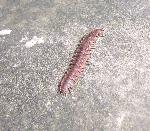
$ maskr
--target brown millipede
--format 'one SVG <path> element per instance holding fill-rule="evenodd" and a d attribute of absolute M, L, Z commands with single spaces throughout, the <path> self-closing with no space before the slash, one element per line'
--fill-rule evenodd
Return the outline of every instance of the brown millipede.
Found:
<path fill-rule="evenodd" d="M 94 44 L 96 41 L 98 37 L 103 37 L 103 29 L 94 29 L 88 34 L 82 37 L 79 44 L 78 45 L 75 51 L 71 61 L 69 65 L 69 67 L 63 76 L 60 82 L 59 83 L 58 88 L 58 92 L 65 95 L 70 92 L 70 88 L 71 90 L 74 84 L 75 84 L 77 80 L 80 76 L 83 71 L 90 56 L 91 52 L 91 51 L 93 48 Z"/>

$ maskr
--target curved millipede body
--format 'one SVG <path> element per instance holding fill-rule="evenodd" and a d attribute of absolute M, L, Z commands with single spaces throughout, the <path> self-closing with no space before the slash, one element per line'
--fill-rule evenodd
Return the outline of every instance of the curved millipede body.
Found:
<path fill-rule="evenodd" d="M 82 37 L 78 46 L 75 51 L 72 59 L 70 63 L 69 67 L 63 76 L 58 86 L 58 92 L 65 95 L 70 92 L 70 88 L 71 90 L 74 84 L 75 84 L 77 80 L 80 76 L 83 71 L 90 56 L 91 52 L 92 49 L 98 37 L 103 37 L 103 31 L 105 30 L 101 29 L 95 29 L 88 34 Z"/>

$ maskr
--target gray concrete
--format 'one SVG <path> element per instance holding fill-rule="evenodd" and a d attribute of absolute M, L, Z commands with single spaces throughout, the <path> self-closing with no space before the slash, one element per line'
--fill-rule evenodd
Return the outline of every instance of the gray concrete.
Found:
<path fill-rule="evenodd" d="M 0 131 L 150 131 L 150 0 L 0 0 Z M 82 77 L 71 92 L 67 97 L 57 94 L 57 85 L 67 67 L 80 38 L 86 33 L 93 29 L 94 28 L 103 27 L 105 30 L 105 37 L 100 39 L 97 43 L 92 55 L 89 63 Z"/>

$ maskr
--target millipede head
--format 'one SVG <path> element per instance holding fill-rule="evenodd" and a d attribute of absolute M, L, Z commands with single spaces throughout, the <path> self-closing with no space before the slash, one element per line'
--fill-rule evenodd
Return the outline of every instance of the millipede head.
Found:
<path fill-rule="evenodd" d="M 96 29 L 91 32 L 93 36 L 94 35 L 95 37 L 99 37 L 97 36 L 103 37 L 103 33 L 104 29 L 99 29 L 101 28 L 97 29 Z"/>

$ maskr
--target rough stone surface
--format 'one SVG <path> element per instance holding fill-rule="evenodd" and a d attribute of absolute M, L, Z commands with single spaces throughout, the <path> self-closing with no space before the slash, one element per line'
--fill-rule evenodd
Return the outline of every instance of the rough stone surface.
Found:
<path fill-rule="evenodd" d="M 3 131 L 150 131 L 150 0 L 0 0 L 0 78 L 0 130 Z M 89 63 L 82 77 L 69 95 L 65 97 L 61 95 L 57 94 L 57 85 L 68 65 L 74 51 L 81 37 L 92 29 L 102 27 L 105 29 L 105 37 L 97 42 L 95 50 L 94 50 Z"/>

